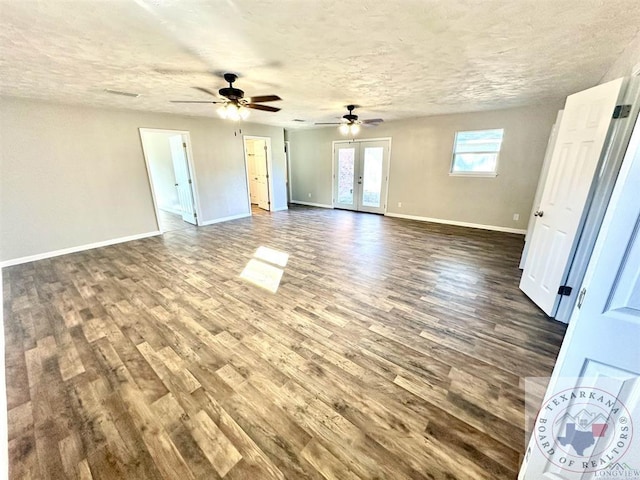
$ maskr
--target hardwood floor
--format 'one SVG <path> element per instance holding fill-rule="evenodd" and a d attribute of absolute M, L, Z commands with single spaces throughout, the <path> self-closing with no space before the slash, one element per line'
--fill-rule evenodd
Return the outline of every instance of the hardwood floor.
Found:
<path fill-rule="evenodd" d="M 155 479 L 433 479 L 514 479 L 524 450 L 523 377 L 550 375 L 565 326 L 548 320 L 518 289 L 521 236 L 323 209 L 297 208 L 205 227 L 173 231 L 159 236 L 4 269 L 4 282 L 10 478 Z M 276 295 L 240 279 L 241 272 L 260 245 L 290 254 Z"/>
<path fill-rule="evenodd" d="M 186 222 L 177 214 L 163 210 L 159 209 L 158 212 L 159 217 L 158 219 L 162 232 L 168 232 L 176 230 L 189 229 L 195 228 L 194 226 Z"/>

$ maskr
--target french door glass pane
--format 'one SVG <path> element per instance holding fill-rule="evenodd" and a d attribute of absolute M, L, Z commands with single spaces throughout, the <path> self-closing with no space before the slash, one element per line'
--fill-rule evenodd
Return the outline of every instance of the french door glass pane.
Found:
<path fill-rule="evenodd" d="M 362 200 L 362 205 L 368 207 L 380 207 L 381 201 L 382 172 L 383 158 L 383 147 L 366 147 L 364 150 L 363 195 Z"/>
<path fill-rule="evenodd" d="M 350 205 L 354 203 L 354 196 L 353 191 L 354 181 L 354 177 L 355 148 L 339 148 L 338 152 L 338 203 L 341 204 Z"/>

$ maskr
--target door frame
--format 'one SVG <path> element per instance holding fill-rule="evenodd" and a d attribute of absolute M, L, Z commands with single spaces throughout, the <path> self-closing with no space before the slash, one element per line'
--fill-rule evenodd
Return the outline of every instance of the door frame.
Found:
<path fill-rule="evenodd" d="M 292 187 L 291 168 L 290 145 L 290 141 L 286 140 L 285 142 L 285 157 L 287 173 L 287 193 L 288 191 L 287 206 L 292 200 Z"/>
<path fill-rule="evenodd" d="M 139 133 L 147 174 L 158 230 L 162 233 L 164 233 L 160 224 L 159 217 L 159 210 L 149 162 L 148 153 L 145 147 L 144 138 L 144 133 L 160 133 L 170 135 L 182 135 L 186 145 L 187 165 L 192 182 L 192 192 L 195 211 L 197 215 L 196 220 L 196 226 L 201 225 L 202 217 L 197 185 L 197 181 L 193 159 L 190 131 L 184 130 L 159 129 L 153 128 L 139 127 Z"/>
<path fill-rule="evenodd" d="M 249 214 L 252 215 L 250 192 L 248 160 L 248 156 L 246 146 L 246 140 L 265 140 L 267 148 L 267 154 L 266 158 L 267 166 L 267 177 L 268 175 L 267 183 L 269 207 L 268 211 L 272 212 L 274 207 L 272 201 L 273 197 L 273 193 L 272 150 L 272 146 L 271 137 L 265 136 L 243 135 L 243 152 L 245 163 L 245 172 L 246 188 Z"/>
<path fill-rule="evenodd" d="M 386 179 L 386 189 L 384 201 L 384 212 L 380 215 L 386 215 L 388 208 L 388 201 L 390 177 L 391 154 L 392 150 L 392 137 L 376 137 L 374 138 L 362 138 L 346 140 L 336 140 L 332 141 L 331 159 L 332 171 L 332 183 L 331 188 L 332 204 L 332 208 L 335 208 L 336 201 L 335 196 L 336 187 L 335 168 L 335 154 L 336 144 L 341 143 L 357 143 L 375 141 L 389 141 L 389 156 L 387 164 Z M 368 213 L 366 212 L 359 212 L 358 210 L 354 210 L 355 212 L 362 213 Z"/>

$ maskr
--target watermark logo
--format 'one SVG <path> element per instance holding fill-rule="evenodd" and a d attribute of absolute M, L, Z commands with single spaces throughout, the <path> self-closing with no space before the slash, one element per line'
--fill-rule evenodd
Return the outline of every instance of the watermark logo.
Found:
<path fill-rule="evenodd" d="M 609 468 L 595 472 L 593 478 L 602 480 L 607 479 L 617 479 L 636 480 L 640 480 L 640 469 L 634 468 L 625 463 L 617 463 L 610 466 Z"/>
<path fill-rule="evenodd" d="M 559 392 L 547 400 L 542 406 L 535 424 L 533 433 L 538 447 L 549 461 L 564 470 L 581 473 L 592 473 L 605 474 L 614 476 L 597 476 L 594 478 L 625 478 L 620 472 L 624 475 L 627 465 L 622 461 L 633 440 L 633 422 L 627 408 L 617 397 L 602 389 L 590 387 L 576 387 Z M 635 472 L 629 466 L 626 472 Z"/>

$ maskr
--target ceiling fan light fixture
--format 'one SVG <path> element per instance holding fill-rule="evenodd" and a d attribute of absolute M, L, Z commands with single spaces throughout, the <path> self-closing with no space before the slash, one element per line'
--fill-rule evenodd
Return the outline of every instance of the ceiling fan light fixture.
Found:
<path fill-rule="evenodd" d="M 239 107 L 232 103 L 229 103 L 226 108 L 227 112 L 227 118 L 233 121 L 239 121 L 240 119 Z"/>
<path fill-rule="evenodd" d="M 228 103 L 220 107 L 217 110 L 218 115 L 223 119 L 228 119 L 234 121 L 244 120 L 248 118 L 250 113 L 248 109 L 241 105 L 237 105 L 234 103 Z"/>
<path fill-rule="evenodd" d="M 345 123 L 344 123 L 340 125 L 339 128 L 340 133 L 344 135 L 348 135 L 350 130 L 349 124 Z"/>
<path fill-rule="evenodd" d="M 354 135 L 358 134 L 360 130 L 360 126 L 356 123 L 352 123 L 350 127 L 350 132 L 353 136 Z"/>

